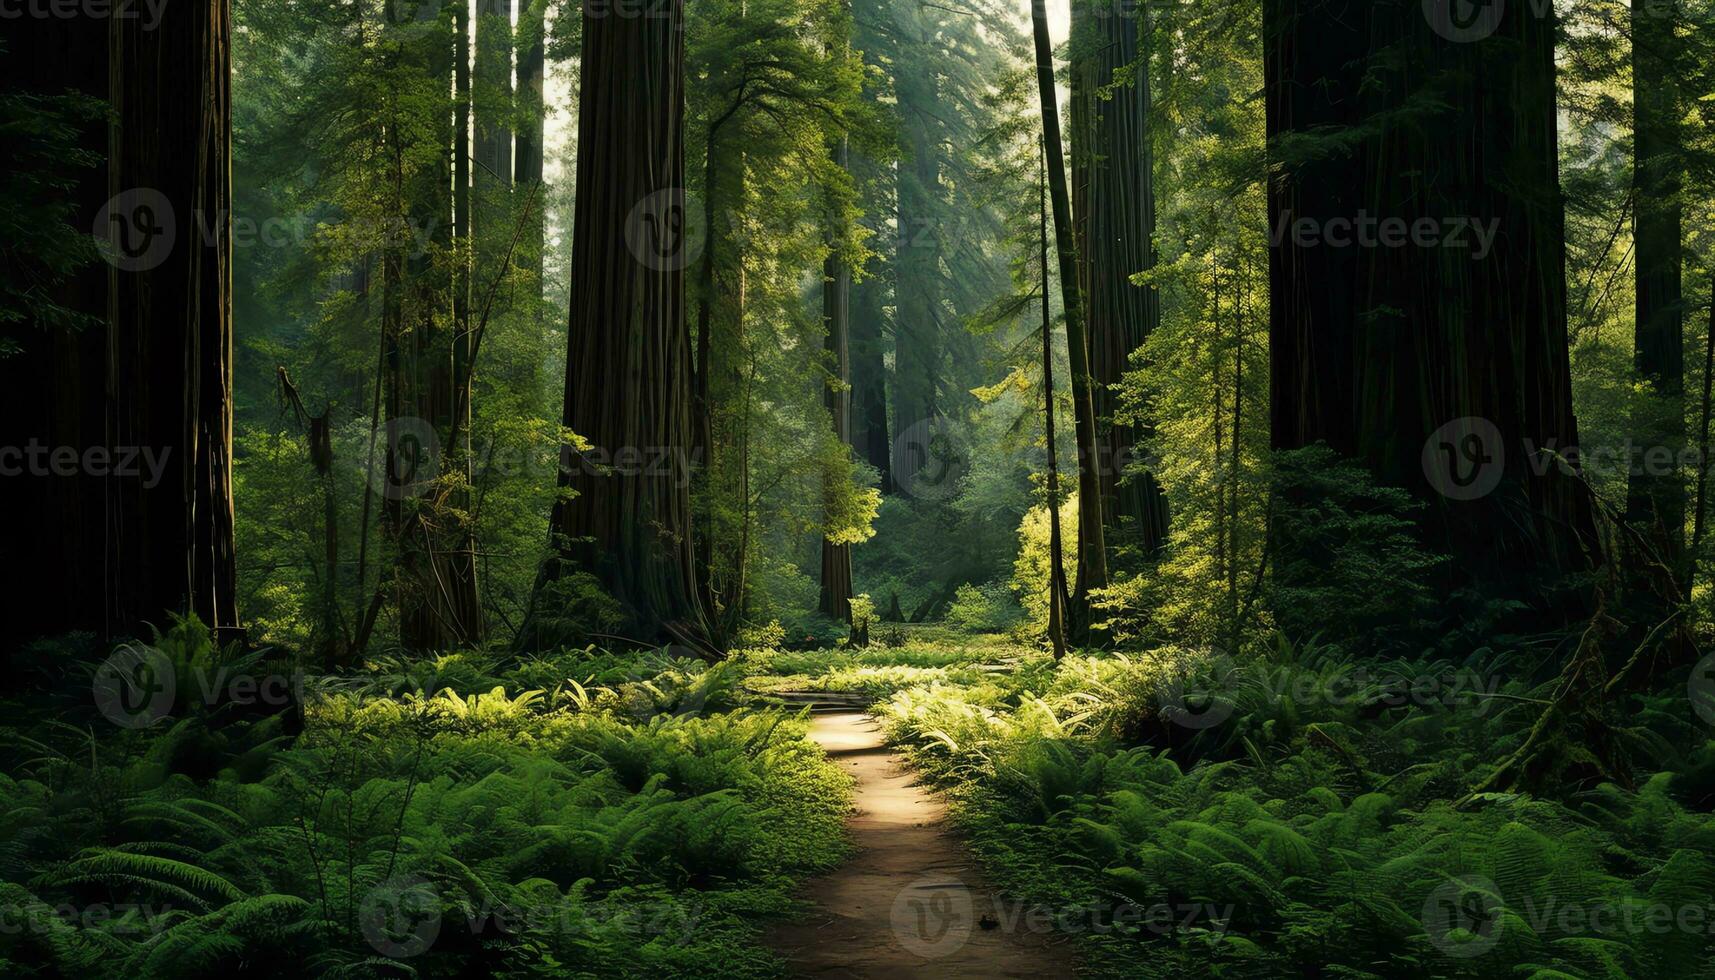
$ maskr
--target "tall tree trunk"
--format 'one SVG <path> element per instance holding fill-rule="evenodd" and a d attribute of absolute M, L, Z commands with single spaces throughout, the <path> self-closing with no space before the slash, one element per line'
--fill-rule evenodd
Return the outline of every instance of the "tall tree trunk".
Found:
<path fill-rule="evenodd" d="M 1065 616 L 1068 599 L 1065 571 L 1063 532 L 1060 519 L 1060 485 L 1057 443 L 1049 250 L 1049 227 L 1046 141 L 1043 141 L 1042 176 L 1039 182 L 1039 227 L 1042 294 L 1041 298 L 1042 370 L 1044 397 L 1044 430 L 1046 443 L 1048 519 L 1050 524 L 1048 622 L 1051 647 L 1056 661 L 1064 659 L 1066 648 Z"/>
<path fill-rule="evenodd" d="M 462 263 L 446 277 L 429 254 L 414 251 L 412 241 L 395 241 L 387 246 L 395 252 L 396 292 L 404 306 L 394 316 L 396 355 L 390 451 L 396 459 L 408 458 L 417 450 L 400 440 L 432 439 L 441 450 L 420 460 L 440 470 L 423 476 L 457 475 L 454 483 L 413 482 L 395 513 L 399 555 L 400 644 L 407 650 L 440 651 L 480 643 L 484 635 L 474 530 L 467 518 L 471 470 L 472 342 L 470 279 Z M 455 238 L 467 219 L 468 190 L 459 183 L 461 142 L 469 115 L 457 105 L 435 137 L 444 162 L 406 177 L 409 165 L 399 164 L 399 212 L 417 229 L 432 229 L 435 248 L 443 254 L 455 254 Z M 456 92 L 469 80 L 462 56 L 469 48 L 455 15 L 449 33 L 434 35 L 435 43 L 424 51 L 426 77 L 446 79 Z M 407 157 L 414 153 L 417 134 L 392 126 L 385 138 L 397 154 Z M 450 288 L 453 318 L 449 330 L 443 322 Z M 400 319 L 408 310 L 414 320 L 407 331 Z"/>
<path fill-rule="evenodd" d="M 512 85 L 512 16 L 515 0 L 477 0 L 477 20 L 475 36 L 476 135 L 477 187 L 500 189 L 510 186 L 513 178 Z M 493 194 L 482 202 L 485 207 L 494 205 Z M 487 231 L 478 231 L 487 238 L 491 238 Z"/>
<path fill-rule="evenodd" d="M 1138 0 L 1079 0 L 1072 5 L 1073 23 L 1072 65 L 1074 125 L 1071 134 L 1075 217 L 1077 221 L 1082 284 L 1086 295 L 1093 405 L 1097 424 L 1097 450 L 1108 547 L 1120 540 L 1134 542 L 1145 559 L 1157 556 L 1167 543 L 1168 503 L 1154 474 L 1147 471 L 1128 477 L 1126 471 L 1148 430 L 1114 422 L 1119 406 L 1114 389 L 1130 366 L 1130 359 L 1160 324 L 1159 296 L 1154 288 L 1133 285 L 1129 278 L 1156 266 L 1153 152 L 1148 124 L 1151 98 L 1149 66 L 1141 60 L 1150 29 L 1147 5 Z M 1133 78 L 1103 99 L 1101 90 L 1114 84 L 1116 70 L 1135 68 Z"/>
<path fill-rule="evenodd" d="M 106 157 L 105 170 L 84 173 L 75 191 L 82 225 L 109 239 L 108 263 L 92 262 L 57 291 L 56 302 L 95 318 L 97 324 L 77 333 L 39 324 L 23 352 L 0 360 L 0 443 L 28 452 L 21 475 L 0 479 L 0 504 L 16 519 L 4 555 L 14 574 L 1 630 L 8 642 L 81 628 L 111 637 L 142 631 L 145 623 L 165 626 L 169 614 L 190 611 L 226 639 L 237 634 L 232 493 L 232 327 L 230 301 L 230 12 L 225 0 L 194 0 L 164 7 L 148 31 L 142 18 L 40 18 L 14 21 L 0 71 L 8 92 L 73 90 L 109 102 L 107 125 L 93 124 L 83 134 L 84 147 Z"/>
<path fill-rule="evenodd" d="M 1693 594 L 1700 565 L 1708 508 L 1707 499 L 1712 417 L 1715 413 L 1715 280 L 1711 281 L 1711 299 L 1705 336 L 1705 351 L 1697 458 L 1700 462 L 1696 479 L 1692 524 L 1693 530 L 1683 577 L 1682 593 L 1688 596 Z"/>
<path fill-rule="evenodd" d="M 1032 0 L 1032 16 L 1037 75 L 1047 162 L 1047 174 L 1054 217 L 1068 346 L 1079 457 L 1079 513 L 1078 575 L 1068 617 L 1075 643 L 1088 643 L 1093 618 L 1092 593 L 1109 585 L 1090 360 L 1079 287 L 1079 273 L 1053 70 L 1053 47 L 1048 28 L 1044 0 Z"/>
<path fill-rule="evenodd" d="M 1597 547 L 1591 503 L 1577 479 L 1532 450 L 1577 445 L 1568 356 L 1564 228 L 1557 159 L 1554 17 L 1538 17 L 1528 4 L 1494 5 L 1495 31 L 1484 39 L 1456 44 L 1414 4 L 1268 0 L 1264 7 L 1268 130 L 1277 176 L 1269 185 L 1273 445 L 1283 451 L 1320 443 L 1367 463 L 1381 482 L 1410 488 L 1430 504 L 1423 522 L 1426 541 L 1456 558 L 1445 566 L 1445 587 L 1485 585 L 1493 596 L 1532 597 L 1567 614 L 1583 604 L 1577 592 L 1561 592 L 1561 574 L 1586 567 Z M 1316 234 L 1362 235 L 1353 227 L 1364 215 L 1408 229 L 1395 237 L 1370 224 L 1371 247 L 1331 247 Z M 1461 216 L 1496 231 L 1486 251 L 1467 230 L 1464 248 L 1441 247 L 1450 219 Z M 1422 220 L 1438 232 L 1428 248 L 1415 245 L 1410 229 Z M 1331 132 L 1348 141 L 1341 154 L 1316 152 Z M 1277 541 L 1271 547 L 1313 547 L 1313 543 Z"/>
<path fill-rule="evenodd" d="M 691 444 L 690 343 L 686 328 L 681 243 L 674 238 L 684 226 L 684 64 L 682 0 L 650 0 L 639 16 L 620 17 L 598 8 L 584 9 L 578 156 L 564 424 L 614 459 L 617 452 L 665 452 L 672 467 L 579 465 L 585 460 L 569 460 L 560 481 L 565 493 L 554 507 L 553 526 L 562 561 L 550 565 L 549 577 L 577 570 L 592 573 L 629 612 L 631 635 L 642 642 L 670 638 L 709 653 L 707 616 L 698 592 L 688 473 L 683 464 Z"/>
<path fill-rule="evenodd" d="M 693 504 L 698 509 L 699 555 L 704 562 L 700 583 L 719 641 L 738 628 L 746 599 L 749 459 L 743 445 L 748 428 L 750 408 L 745 327 L 746 290 L 742 228 L 738 225 L 747 193 L 747 161 L 742 150 L 745 101 L 735 100 L 711 121 L 704 140 L 702 226 L 706 235 L 697 270 L 696 352 L 693 382 L 695 459 L 699 462 Z M 722 504 L 737 500 L 737 507 Z"/>
<path fill-rule="evenodd" d="M 941 147 L 931 127 L 938 112 L 938 79 L 929 65 L 902 68 L 896 83 L 909 159 L 900 161 L 897 171 L 897 238 L 894 262 L 895 288 L 894 440 L 896 444 L 890 467 L 895 485 L 904 492 L 936 497 L 940 488 L 921 484 L 919 477 L 930 463 L 940 412 L 938 396 L 944 354 L 942 318 L 939 314 L 942 293 L 940 227 L 947 210 L 943 199 Z"/>
<path fill-rule="evenodd" d="M 526 191 L 544 180 L 545 128 L 545 107 L 544 102 L 547 0 L 526 0 L 519 27 L 520 40 L 527 45 L 519 59 L 516 100 L 521 118 L 514 148 L 514 183 Z M 518 251 L 518 264 L 531 274 L 534 283 L 532 295 L 533 309 L 540 323 L 545 238 L 544 209 L 537 208 Z"/>
<path fill-rule="evenodd" d="M 1685 475 L 1678 465 L 1688 437 L 1685 429 L 1682 261 L 1683 209 L 1680 194 L 1683 171 L 1679 117 L 1683 110 L 1673 57 L 1679 42 L 1675 35 L 1675 5 L 1637 1 L 1631 10 L 1633 87 L 1636 278 L 1635 369 L 1652 390 L 1633 425 L 1633 441 L 1644 450 L 1643 464 L 1629 475 L 1627 518 L 1639 527 L 1656 528 L 1667 561 L 1676 563 L 1683 551 L 1686 512 Z M 1671 451 L 1672 465 L 1662 468 L 1649 451 L 1663 448 Z"/>
<path fill-rule="evenodd" d="M 850 330 L 854 444 L 861 458 L 879 473 L 882 492 L 891 492 L 891 443 L 888 413 L 886 353 L 886 285 L 873 273 L 862 282 L 853 286 L 854 307 Z"/>
<path fill-rule="evenodd" d="M 825 393 L 825 404 L 829 411 L 835 437 L 842 449 L 852 445 L 851 407 L 850 304 L 852 277 L 841 251 L 843 244 L 837 235 L 830 234 L 830 252 L 823 266 L 823 319 L 826 332 L 825 345 L 833 371 Z M 824 616 L 851 624 L 850 601 L 853 594 L 852 549 L 850 545 L 823 539 L 819 610 Z M 834 150 L 835 165 L 843 171 L 849 168 L 849 141 L 841 136 Z"/>

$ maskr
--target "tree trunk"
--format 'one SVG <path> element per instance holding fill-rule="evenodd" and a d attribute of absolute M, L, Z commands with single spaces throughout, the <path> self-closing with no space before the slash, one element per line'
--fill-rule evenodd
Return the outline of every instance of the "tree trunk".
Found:
<path fill-rule="evenodd" d="M 0 480 L 0 504 L 17 519 L 4 556 L 16 571 L 2 628 L 8 642 L 80 628 L 110 638 L 166 626 L 169 613 L 192 612 L 223 639 L 238 638 L 233 535 L 230 262 L 230 12 L 225 0 L 195 0 L 162 8 L 160 23 L 145 31 L 143 18 L 44 18 L 16 21 L 0 69 L 8 91 L 77 91 L 110 103 L 108 125 L 91 124 L 82 145 L 106 158 L 106 169 L 83 174 L 76 191 L 81 223 L 109 241 L 108 262 L 92 262 L 66 283 L 55 300 L 100 322 L 78 333 L 39 325 L 22 353 L 0 360 L 0 445 L 24 448 L 21 475 Z"/>
<path fill-rule="evenodd" d="M 932 500 L 938 488 L 918 485 L 918 477 L 928 464 L 939 417 L 938 395 L 944 353 L 941 318 L 937 315 L 941 294 L 940 222 L 946 210 L 941 191 L 941 149 L 930 126 L 938 111 L 938 79 L 926 65 L 902 69 L 896 83 L 909 157 L 897 166 L 897 236 L 894 265 L 895 291 L 894 440 L 897 446 L 890 465 L 895 486 L 908 493 L 926 493 Z"/>
<path fill-rule="evenodd" d="M 528 43 L 519 61 L 516 100 L 522 118 L 515 138 L 514 157 L 514 181 L 516 186 L 528 190 L 544 180 L 545 128 L 544 86 L 545 82 L 546 0 L 528 0 L 519 25 L 520 38 Z M 537 208 L 518 251 L 518 264 L 531 274 L 533 283 L 532 308 L 537 324 L 541 323 L 545 241 L 544 208 Z"/>
<path fill-rule="evenodd" d="M 1644 529 L 1653 528 L 1668 562 L 1676 564 L 1683 551 L 1686 512 L 1685 477 L 1678 462 L 1685 447 L 1682 259 L 1683 207 L 1679 196 L 1683 172 L 1678 119 L 1682 110 L 1672 57 L 1678 44 L 1672 5 L 1639 1 L 1632 8 L 1635 224 L 1636 270 L 1635 369 L 1652 390 L 1634 419 L 1633 441 L 1644 450 L 1643 465 L 1634 469 L 1628 483 L 1627 520 Z M 1650 449 L 1670 449 L 1673 463 L 1665 468 L 1651 462 Z"/>
<path fill-rule="evenodd" d="M 684 64 L 682 0 L 651 0 L 638 16 L 619 17 L 600 7 L 584 9 L 578 156 L 564 424 L 618 463 L 620 453 L 664 453 L 669 466 L 585 465 L 589 459 L 567 459 L 552 523 L 563 561 L 550 565 L 549 576 L 588 571 L 629 611 L 631 635 L 642 642 L 670 638 L 709 653 L 707 618 L 697 588 L 686 456 L 691 443 L 690 345 L 686 327 L 680 233 L 684 226 Z"/>
<path fill-rule="evenodd" d="M 1091 601 L 1093 592 L 1109 585 L 1092 385 L 1079 286 L 1079 274 L 1053 71 L 1053 49 L 1047 22 L 1044 0 L 1031 0 L 1037 76 L 1047 159 L 1047 175 L 1054 216 L 1068 346 L 1079 458 L 1079 507 L 1078 578 L 1070 604 L 1070 626 L 1075 643 L 1088 642 L 1093 616 Z"/>
<path fill-rule="evenodd" d="M 511 114 L 513 93 L 512 78 L 512 13 L 515 0 L 477 0 L 476 49 L 475 55 L 476 117 L 475 152 L 477 163 L 477 187 L 498 189 L 510 186 L 513 176 L 513 140 Z M 493 200 L 484 200 L 483 205 L 493 205 Z"/>
<path fill-rule="evenodd" d="M 1702 555 L 1702 545 L 1705 533 L 1708 505 L 1707 499 L 1712 417 L 1715 412 L 1715 280 L 1712 280 L 1706 332 L 1703 385 L 1700 407 L 1699 437 L 1697 458 L 1700 462 L 1696 479 L 1692 522 L 1693 530 L 1683 577 L 1682 593 L 1688 596 L 1693 594 Z"/>
<path fill-rule="evenodd" d="M 851 272 L 840 252 L 841 244 L 837 235 L 830 234 L 830 252 L 824 264 L 823 281 L 823 318 L 826 331 L 825 346 L 834 372 L 825 392 L 825 404 L 829 411 L 835 437 L 843 451 L 852 444 L 851 409 L 850 308 Z M 853 595 L 852 550 L 850 544 L 836 543 L 823 538 L 819 609 L 824 616 L 851 624 L 850 601 Z M 849 142 L 842 136 L 834 150 L 835 163 L 842 171 L 849 167 Z"/>
<path fill-rule="evenodd" d="M 1047 491 L 1050 538 L 1049 610 L 1048 627 L 1053 655 L 1056 661 L 1063 660 L 1066 652 L 1065 609 L 1068 600 L 1065 571 L 1063 533 L 1060 520 L 1060 489 L 1056 426 L 1049 253 L 1046 141 L 1044 141 L 1042 178 L 1039 183 L 1039 228 L 1040 232 L 1042 363 L 1044 398 L 1044 426 L 1047 462 Z"/>
<path fill-rule="evenodd" d="M 1278 177 L 1269 184 L 1273 446 L 1284 451 L 1319 443 L 1366 462 L 1382 483 L 1408 487 L 1430 504 L 1422 525 L 1427 543 L 1454 556 L 1444 571 L 1446 587 L 1485 586 L 1487 595 L 1532 597 L 1569 613 L 1584 602 L 1576 592 L 1561 592 L 1561 574 L 1586 567 L 1597 547 L 1591 503 L 1577 479 L 1533 450 L 1577 445 L 1568 356 L 1564 229 L 1557 160 L 1554 21 L 1521 4 L 1495 7 L 1495 33 L 1467 44 L 1450 41 L 1414 4 L 1268 0 L 1265 6 L 1265 66 L 1269 143 Z M 1498 230 L 1485 251 L 1467 229 L 1462 247 L 1441 247 L 1457 215 Z M 1367 214 L 1371 247 L 1330 247 L 1321 236 L 1355 239 Z M 1422 221 L 1437 231 L 1428 248 L 1414 244 L 1411 229 Z M 1316 152 L 1331 131 L 1350 141 L 1341 153 Z M 1390 235 L 1377 222 L 1390 220 L 1406 233 Z"/>
<path fill-rule="evenodd" d="M 1154 288 L 1132 285 L 1130 276 L 1155 268 L 1153 152 L 1148 124 L 1151 97 L 1148 64 L 1140 61 L 1150 29 L 1147 6 L 1139 0 L 1080 0 L 1073 4 L 1072 74 L 1074 126 L 1071 134 L 1074 194 L 1083 285 L 1087 304 L 1093 406 L 1097 424 L 1098 473 L 1110 548 L 1119 540 L 1134 542 L 1144 558 L 1154 558 L 1165 547 L 1168 533 L 1168 504 L 1155 476 L 1147 471 L 1130 477 L 1125 473 L 1148 430 L 1115 423 L 1119 400 L 1113 389 L 1130 367 L 1130 359 L 1160 324 L 1159 296 Z M 1101 99 L 1099 90 L 1113 84 L 1116 70 L 1136 68 L 1133 81 Z"/>
<path fill-rule="evenodd" d="M 854 309 L 850 326 L 853 443 L 862 459 L 879 473 L 882 492 L 891 492 L 891 442 L 888 414 L 886 352 L 886 284 L 873 271 L 869 277 L 853 286 Z"/>

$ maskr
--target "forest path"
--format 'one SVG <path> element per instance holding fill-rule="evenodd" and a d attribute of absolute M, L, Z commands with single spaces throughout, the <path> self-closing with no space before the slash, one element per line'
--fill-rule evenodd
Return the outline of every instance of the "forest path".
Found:
<path fill-rule="evenodd" d="M 969 853 L 948 827 L 944 806 L 920 785 L 903 761 L 888 749 L 875 722 L 862 712 L 842 710 L 814 716 L 811 736 L 855 781 L 853 815 L 847 823 L 856 849 L 842 868 L 807 883 L 800 896 L 816 905 L 801 921 L 775 927 L 768 938 L 798 976 L 825 978 L 902 978 L 1075 977 L 1069 949 L 1049 943 L 1050 935 L 1033 930 L 1025 909 L 988 888 Z"/>

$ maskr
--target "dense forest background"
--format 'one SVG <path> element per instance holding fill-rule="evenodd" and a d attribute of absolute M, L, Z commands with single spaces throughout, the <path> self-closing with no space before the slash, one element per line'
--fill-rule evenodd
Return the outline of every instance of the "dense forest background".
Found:
<path fill-rule="evenodd" d="M 1102 906 L 1107 929 L 1063 931 L 1088 975 L 1690 977 L 1715 976 L 1715 675 L 1710 486 L 1715 344 L 1715 8 L 1703 0 L 1268 0 L 1198 4 L 1133 0 L 588 0 L 172 0 L 1 8 L 0 506 L 10 515 L 0 813 L 0 968 L 17 975 L 776 975 L 795 954 L 762 941 L 803 880 L 847 860 L 850 778 L 809 740 L 807 704 L 861 705 L 951 811 L 996 887 L 1052 910 Z M 1115 927 L 1117 908 L 1186 911 L 1175 928 Z"/>

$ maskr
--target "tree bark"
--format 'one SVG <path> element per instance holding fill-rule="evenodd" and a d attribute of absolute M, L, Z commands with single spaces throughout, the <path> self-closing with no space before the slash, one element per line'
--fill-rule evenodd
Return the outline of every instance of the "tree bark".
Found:
<path fill-rule="evenodd" d="M 1119 407 L 1114 388 L 1130 368 L 1130 358 L 1160 324 L 1159 296 L 1154 288 L 1133 285 L 1129 278 L 1156 266 L 1153 152 L 1148 124 L 1151 94 L 1147 61 L 1140 63 L 1150 28 L 1147 6 L 1139 0 L 1079 0 L 1072 5 L 1074 42 L 1071 46 L 1074 126 L 1071 134 L 1074 195 L 1083 286 L 1087 302 L 1093 406 L 1097 424 L 1098 473 L 1110 548 L 1119 540 L 1133 541 L 1146 559 L 1160 555 L 1169 531 L 1167 501 L 1153 472 L 1126 473 L 1149 430 L 1115 422 Z M 1099 90 L 1114 84 L 1115 72 L 1130 67 L 1136 69 L 1133 80 L 1102 99 Z"/>
<path fill-rule="evenodd" d="M 825 329 L 825 347 L 834 372 L 825 391 L 825 404 L 829 412 L 835 437 L 843 452 L 852 444 L 851 408 L 850 303 L 852 275 L 840 251 L 841 243 L 836 235 L 830 234 L 830 252 L 823 266 L 823 318 Z M 852 620 L 850 604 L 853 593 L 852 549 L 850 544 L 838 543 L 823 538 L 819 609 L 824 616 L 850 624 Z M 841 136 L 834 150 L 835 165 L 842 170 L 849 168 L 849 141 Z"/>
<path fill-rule="evenodd" d="M 514 148 L 514 184 L 527 190 L 544 180 L 545 132 L 546 0 L 527 0 L 527 5 L 521 15 L 520 32 L 529 42 L 519 61 L 516 101 L 522 117 Z M 531 224 L 518 251 L 519 265 L 531 274 L 534 285 L 532 313 L 536 323 L 541 324 L 545 237 L 544 208 L 538 208 L 530 220 Z"/>
<path fill-rule="evenodd" d="M 1273 446 L 1284 451 L 1320 443 L 1366 462 L 1381 482 L 1409 488 L 1429 505 L 1422 522 L 1426 542 L 1454 557 L 1443 572 L 1445 587 L 1482 586 L 1488 596 L 1527 597 L 1569 613 L 1585 602 L 1578 590 L 1563 590 L 1563 574 L 1588 567 L 1598 548 L 1591 505 L 1577 478 L 1534 450 L 1577 445 L 1568 356 L 1564 224 L 1557 163 L 1555 21 L 1521 4 L 1494 7 L 1495 30 L 1483 39 L 1458 44 L 1436 30 L 1418 4 L 1268 0 L 1264 7 L 1268 132 L 1276 177 L 1269 184 Z M 1370 246 L 1339 247 L 1313 235 L 1365 217 L 1434 228 L 1433 248 L 1372 229 Z M 1471 219 L 1498 230 L 1486 253 L 1467 232 L 1463 248 L 1442 246 L 1451 219 Z M 1331 137 L 1345 141 L 1340 152 L 1324 152 Z"/>
<path fill-rule="evenodd" d="M 145 31 L 142 18 L 41 18 L 15 21 L 0 74 L 8 90 L 75 91 L 109 102 L 111 116 L 83 132 L 83 146 L 106 156 L 106 171 L 83 174 L 76 193 L 84 223 L 110 242 L 109 262 L 92 262 L 63 286 L 60 304 L 99 319 L 99 325 L 74 334 L 42 325 L 23 352 L 0 361 L 0 445 L 41 449 L 39 467 L 25 458 L 22 474 L 0 480 L 0 505 L 17 519 L 4 555 L 15 574 L 1 628 L 8 642 L 79 629 L 111 638 L 166 626 L 168 614 L 192 612 L 224 640 L 240 636 L 235 605 L 234 522 L 232 491 L 232 362 L 230 189 L 230 11 L 225 0 L 194 0 L 162 8 L 160 22 Z"/>
<path fill-rule="evenodd" d="M 1056 661 L 1063 660 L 1066 652 L 1065 609 L 1068 601 L 1065 571 L 1063 534 L 1060 519 L 1060 487 L 1057 442 L 1049 252 L 1046 142 L 1044 141 L 1042 178 L 1039 183 L 1039 227 L 1040 231 L 1042 364 L 1044 399 L 1044 430 L 1046 443 L 1048 516 L 1050 527 L 1049 610 L 1048 627 L 1052 651 Z"/>
<path fill-rule="evenodd" d="M 892 491 L 891 462 L 891 441 L 888 413 L 885 323 L 885 284 L 873 275 L 853 287 L 854 306 L 851 327 L 852 386 L 854 443 L 862 459 L 878 472 L 883 493 Z"/>
<path fill-rule="evenodd" d="M 1655 529 L 1666 560 L 1676 564 L 1684 549 L 1686 506 L 1685 477 L 1678 464 L 1687 441 L 1684 413 L 1684 360 L 1682 264 L 1683 206 L 1680 195 L 1683 171 L 1679 117 L 1682 110 L 1673 57 L 1677 44 L 1673 5 L 1638 1 L 1631 10 L 1634 138 L 1634 235 L 1636 254 L 1635 370 L 1651 389 L 1634 422 L 1633 442 L 1646 451 L 1662 446 L 1671 451 L 1674 464 L 1664 473 L 1648 465 L 1638 467 L 1629 475 L 1627 517 L 1635 526 Z"/>
<path fill-rule="evenodd" d="M 1086 335 L 1079 286 L 1079 273 L 1053 70 L 1053 48 L 1047 22 L 1044 0 L 1031 0 L 1037 76 L 1045 142 L 1048 181 L 1054 217 L 1069 356 L 1079 458 L 1079 513 L 1078 576 L 1068 615 L 1074 642 L 1087 643 L 1093 619 L 1091 604 L 1092 592 L 1108 586 L 1108 573 L 1088 339 Z"/>
<path fill-rule="evenodd" d="M 944 353 L 941 319 L 937 312 L 941 295 L 940 222 L 947 214 L 941 188 L 942 172 L 941 148 L 931 128 L 938 107 L 939 83 L 929 66 L 902 66 L 896 84 L 909 158 L 897 166 L 897 238 L 894 263 L 895 289 L 894 439 L 896 443 L 891 468 L 896 487 L 910 493 L 916 477 L 929 463 L 940 410 L 938 399 Z"/>
<path fill-rule="evenodd" d="M 573 455 L 563 468 L 561 487 L 570 493 L 555 505 L 553 524 L 562 561 L 549 566 L 550 577 L 575 569 L 592 573 L 630 613 L 632 636 L 643 642 L 673 639 L 709 653 L 708 621 L 699 595 L 686 461 L 691 435 L 690 357 L 679 234 L 685 228 L 683 0 L 649 0 L 646 10 L 622 17 L 607 0 L 584 8 L 578 156 L 564 424 L 616 460 L 625 451 L 665 454 L 666 466 L 595 466 Z"/>

